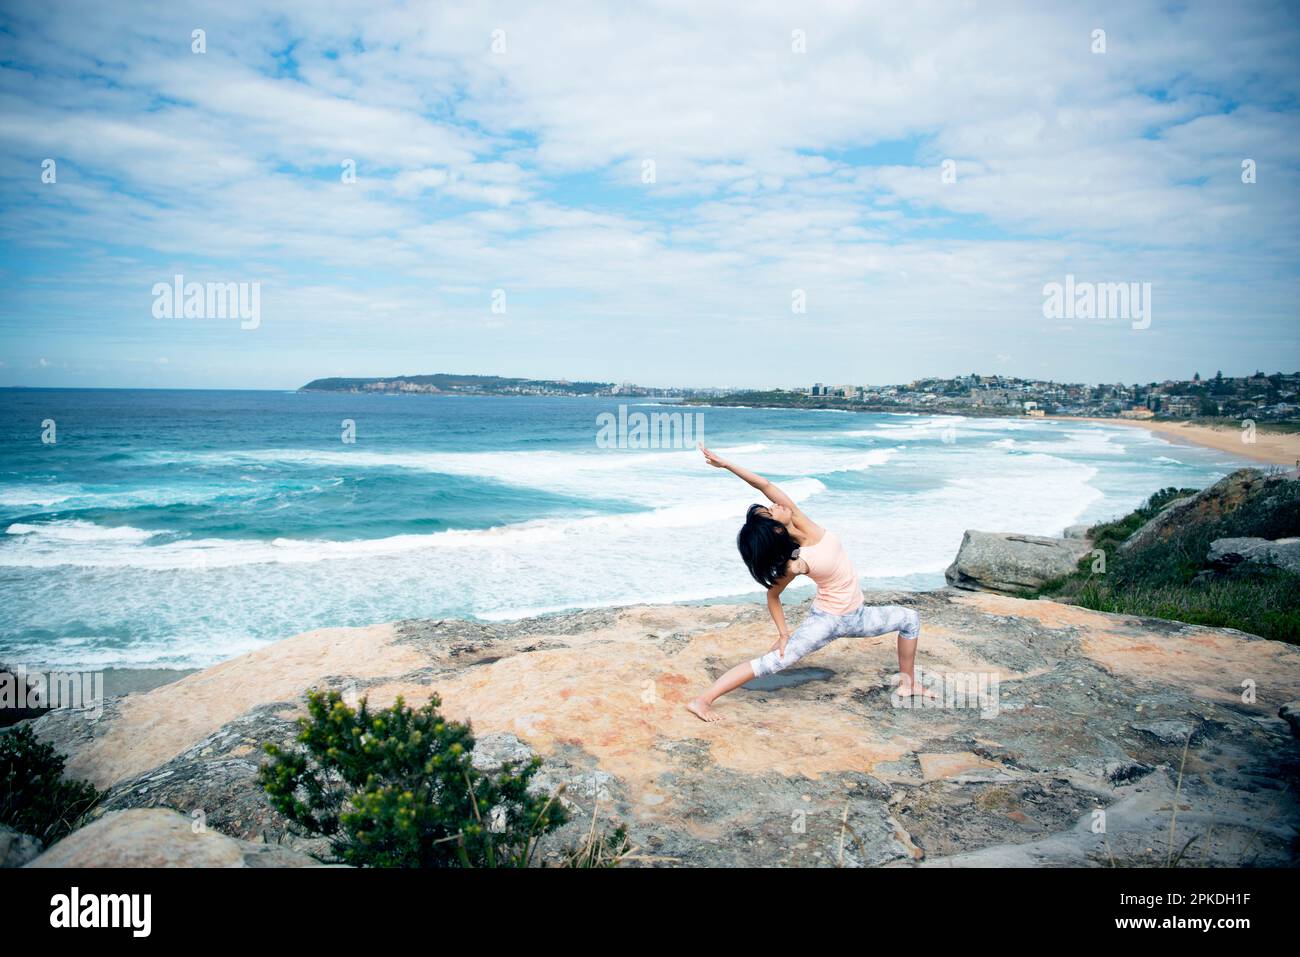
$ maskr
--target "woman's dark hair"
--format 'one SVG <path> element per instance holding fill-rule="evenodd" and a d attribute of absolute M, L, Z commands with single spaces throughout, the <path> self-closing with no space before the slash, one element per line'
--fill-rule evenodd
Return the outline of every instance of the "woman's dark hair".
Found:
<path fill-rule="evenodd" d="M 763 512 L 765 506 L 756 503 L 748 509 L 745 522 L 737 536 L 737 546 L 743 560 L 754 579 L 766 588 L 770 588 L 786 574 L 786 567 L 798 545 L 790 536 L 786 527 Z"/>

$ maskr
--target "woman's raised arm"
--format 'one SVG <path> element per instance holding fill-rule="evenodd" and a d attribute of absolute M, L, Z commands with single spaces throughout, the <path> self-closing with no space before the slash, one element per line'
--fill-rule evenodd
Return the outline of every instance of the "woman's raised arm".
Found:
<path fill-rule="evenodd" d="M 742 467 L 724 460 L 700 444 L 699 448 L 710 465 L 730 471 L 755 489 L 759 491 L 773 503 L 790 509 L 796 516 L 806 518 L 790 496 L 769 480 Z"/>

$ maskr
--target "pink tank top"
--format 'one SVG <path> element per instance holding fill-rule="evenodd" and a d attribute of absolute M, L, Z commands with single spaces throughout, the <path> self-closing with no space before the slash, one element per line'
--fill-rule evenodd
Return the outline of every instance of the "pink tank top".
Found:
<path fill-rule="evenodd" d="M 844 615 L 858 608 L 864 601 L 857 574 L 838 537 L 827 529 L 820 541 L 814 545 L 800 547 L 799 555 L 807 564 L 809 576 L 817 586 L 813 607 L 834 615 Z"/>

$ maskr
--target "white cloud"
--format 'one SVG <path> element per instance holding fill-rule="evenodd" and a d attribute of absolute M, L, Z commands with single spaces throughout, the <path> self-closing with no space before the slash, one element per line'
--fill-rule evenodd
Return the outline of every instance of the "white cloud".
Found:
<path fill-rule="evenodd" d="M 388 6 L 342 9 L 292 2 L 273 15 L 257 4 L 201 8 L 171 3 L 129 18 L 103 4 L 14 13 L 0 52 L 0 164 L 5 177 L 3 239 L 20 250 L 48 250 L 68 264 L 57 282 L 29 281 L 13 292 L 13 314 L 47 313 L 50 335 L 93 329 L 106 338 L 154 339 L 139 292 L 177 271 L 222 280 L 259 279 L 267 286 L 265 342 L 280 328 L 311 328 L 295 357 L 304 369 L 363 339 L 378 353 L 456 329 L 466 355 L 538 364 L 537 374 L 612 376 L 615 364 L 648 381 L 693 381 L 734 361 L 756 362 L 755 378 L 802 380 L 818 361 L 841 363 L 832 378 L 903 378 L 1015 354 L 1028 372 L 1096 374 L 1103 354 L 1087 339 L 1071 350 L 1035 320 L 1043 282 L 1074 275 L 1157 283 L 1159 322 L 1186 324 L 1174 352 L 1131 338 L 1132 369 L 1221 354 L 1223 325 L 1239 323 L 1227 349 L 1246 365 L 1274 361 L 1294 314 L 1300 186 L 1296 18 L 1284 8 L 991 7 L 771 3 L 750 4 L 743 16 L 707 5 Z M 624 355 L 628 333 L 647 326 L 697 337 L 690 355 Z M 485 334 L 483 304 L 492 288 L 509 289 L 508 336 Z M 792 342 L 783 353 L 735 344 L 759 328 Z M 807 289 L 810 314 L 796 321 L 788 310 L 791 288 Z M 59 157 L 58 185 L 39 182 L 42 156 Z M 1099 23 L 1107 29 L 1108 53 L 1089 53 L 1088 34 Z M 189 52 L 193 24 L 207 29 L 208 54 Z M 1240 182 L 1241 159 L 1258 161 L 1259 183 Z M 791 53 L 790 30 L 806 30 L 808 53 Z M 357 183 L 340 182 L 342 160 L 357 161 Z M 492 30 L 505 30 L 508 53 L 490 52 Z M 955 159 L 957 183 L 941 182 L 940 162 Z M 656 183 L 641 184 L 643 159 L 655 160 Z"/>

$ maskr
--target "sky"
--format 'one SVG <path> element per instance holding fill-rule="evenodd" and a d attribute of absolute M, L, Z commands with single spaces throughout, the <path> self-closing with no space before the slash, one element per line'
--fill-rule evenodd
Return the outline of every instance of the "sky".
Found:
<path fill-rule="evenodd" d="M 788 387 L 820 382 L 878 384 L 976 372 L 1094 383 L 1300 369 L 1300 5 L 1293 3 L 579 3 L 1 3 L 0 38 L 0 386 L 294 388 L 315 377 L 456 372 L 681 386 Z M 1150 291 L 1148 316 L 1047 317 L 1045 286 L 1131 282 Z M 175 275 L 196 283 L 240 283 L 259 294 L 257 322 L 210 316 L 156 317 Z"/>

